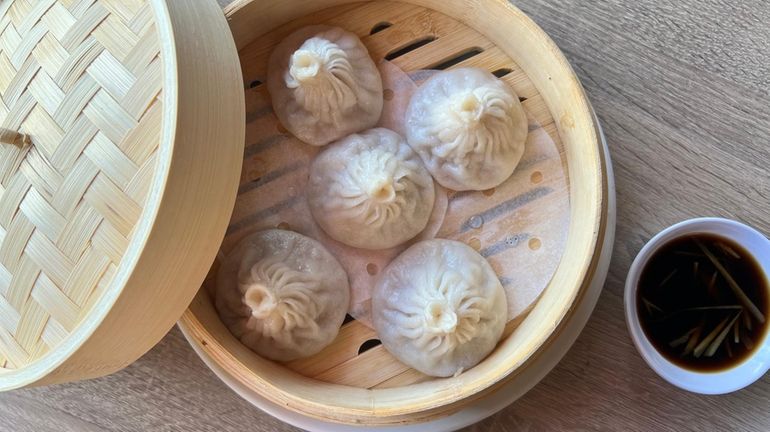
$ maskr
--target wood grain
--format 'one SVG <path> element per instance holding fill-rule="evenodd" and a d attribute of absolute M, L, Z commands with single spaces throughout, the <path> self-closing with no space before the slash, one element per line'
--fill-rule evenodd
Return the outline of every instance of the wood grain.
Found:
<path fill-rule="evenodd" d="M 693 395 L 667 385 L 647 367 L 632 346 L 625 327 L 622 308 L 622 285 L 631 260 L 649 237 L 669 224 L 692 216 L 721 215 L 745 221 L 770 235 L 770 181 L 768 177 L 770 134 L 770 27 L 770 4 L 759 0 L 738 3 L 716 0 L 624 2 L 620 0 L 578 1 L 516 0 L 516 4 L 537 21 L 561 47 L 577 71 L 602 122 L 614 160 L 618 194 L 618 230 L 610 276 L 595 311 L 584 332 L 562 362 L 542 382 L 514 405 L 467 430 L 472 431 L 608 430 L 759 430 L 770 430 L 770 378 L 765 378 L 747 389 L 731 395 L 714 397 Z M 254 408 L 224 386 L 203 364 L 175 329 L 156 348 L 130 367 L 110 377 L 79 383 L 17 391 L 0 395 L 0 431 L 224 431 L 296 431 Z"/>

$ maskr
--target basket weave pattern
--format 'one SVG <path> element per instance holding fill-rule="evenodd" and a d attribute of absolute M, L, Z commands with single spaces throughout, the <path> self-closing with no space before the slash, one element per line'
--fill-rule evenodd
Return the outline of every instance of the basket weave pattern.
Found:
<path fill-rule="evenodd" d="M 139 221 L 155 168 L 155 155 L 160 137 L 162 70 L 152 8 L 143 0 L 13 0 L 0 19 L 0 127 L 30 135 L 31 146 L 0 145 L 0 368 L 19 368 L 39 358 L 69 335 L 109 285 Z"/>

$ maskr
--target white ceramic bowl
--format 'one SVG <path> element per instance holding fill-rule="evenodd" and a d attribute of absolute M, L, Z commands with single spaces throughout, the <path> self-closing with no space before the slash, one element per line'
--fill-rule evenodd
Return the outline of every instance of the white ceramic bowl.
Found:
<path fill-rule="evenodd" d="M 692 392 L 707 394 L 724 394 L 744 388 L 763 376 L 770 368 L 770 339 L 767 330 L 761 340 L 756 342 L 760 345 L 752 355 L 742 362 L 728 369 L 712 372 L 698 372 L 685 369 L 669 361 L 659 353 L 648 339 L 641 327 L 637 311 L 636 292 L 641 273 L 650 258 L 660 247 L 674 239 L 687 235 L 699 233 L 709 233 L 731 239 L 746 249 L 757 260 L 766 278 L 770 272 L 770 242 L 763 234 L 744 224 L 730 220 L 718 218 L 699 218 L 681 222 L 666 229 L 655 236 L 642 248 L 631 266 L 626 281 L 624 298 L 626 321 L 633 341 L 642 356 L 652 369 L 671 384 Z"/>

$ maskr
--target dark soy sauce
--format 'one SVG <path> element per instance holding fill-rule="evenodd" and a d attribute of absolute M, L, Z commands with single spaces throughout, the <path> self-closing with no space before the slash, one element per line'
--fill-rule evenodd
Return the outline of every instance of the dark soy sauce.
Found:
<path fill-rule="evenodd" d="M 697 371 L 718 371 L 734 367 L 752 354 L 764 337 L 768 324 L 768 281 L 758 263 L 743 247 L 728 239 L 709 234 L 697 234 L 676 239 L 664 245 L 655 252 L 642 271 L 637 292 L 637 307 L 641 325 L 647 337 L 664 357 L 684 368 Z"/>

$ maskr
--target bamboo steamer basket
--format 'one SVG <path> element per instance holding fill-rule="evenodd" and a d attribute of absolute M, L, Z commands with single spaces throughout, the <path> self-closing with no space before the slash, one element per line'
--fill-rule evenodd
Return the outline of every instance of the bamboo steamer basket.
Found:
<path fill-rule="evenodd" d="M 185 2 L 156 0 L 8 0 L 0 4 L 0 258 L 0 390 L 84 379 L 108 374 L 127 366 L 158 342 L 188 306 L 215 255 L 225 231 L 236 194 L 244 135 L 244 101 L 236 49 L 221 10 L 214 1 L 196 1 L 192 11 Z"/>
<path fill-rule="evenodd" d="M 585 94 L 569 64 L 547 35 L 519 10 L 502 0 L 407 0 L 402 2 L 327 0 L 266 2 L 237 0 L 225 10 L 240 56 L 246 100 L 247 144 L 243 167 L 242 187 L 251 181 L 247 173 L 265 163 L 256 152 L 275 143 L 275 136 L 255 136 L 256 122 L 271 122 L 276 135 L 287 133 L 263 108 L 267 97 L 263 84 L 267 58 L 273 46 L 293 29 L 309 24 L 325 23 L 340 26 L 360 35 L 376 62 L 386 56 L 406 71 L 442 65 L 483 67 L 502 76 L 527 101 L 523 103 L 560 147 L 569 177 L 570 220 L 566 248 L 554 277 L 523 321 L 508 324 L 508 334 L 488 358 L 457 377 L 438 379 L 428 378 L 400 364 L 380 346 L 369 349 L 377 334 L 357 321 L 346 322 L 334 344 L 311 358 L 283 365 L 259 357 L 236 340 L 220 321 L 212 303 L 211 285 L 216 278 L 216 261 L 206 282 L 179 323 L 191 343 L 243 388 L 249 389 L 275 404 L 305 416 L 333 423 L 374 426 L 418 423 L 453 414 L 496 389 L 536 360 L 540 352 L 555 338 L 579 302 L 595 272 L 600 250 L 607 231 L 608 182 L 598 130 Z M 232 220 L 231 229 L 243 222 Z M 258 202 L 255 214 L 263 210 Z"/>
<path fill-rule="evenodd" d="M 560 51 L 531 20 L 503 0 L 412 0 L 401 2 L 334 0 L 235 1 L 226 11 L 229 27 L 214 0 L 190 3 L 162 0 L 10 0 L 0 4 L 0 256 L 0 390 L 85 379 L 108 374 L 127 366 L 159 341 L 177 319 L 189 340 L 241 383 L 271 401 L 303 415 L 338 423 L 376 425 L 415 423 L 450 414 L 494 390 L 531 363 L 562 328 L 596 269 L 600 246 L 607 229 L 607 181 L 597 130 L 582 88 Z M 206 275 L 216 275 L 216 254 L 226 234 L 241 180 L 241 169 L 254 161 L 244 157 L 244 142 L 253 114 L 246 108 L 260 92 L 265 56 L 290 25 L 331 22 L 359 33 L 375 57 L 410 47 L 412 51 L 393 61 L 406 70 L 425 68 L 450 60 L 502 72 L 561 149 L 569 175 L 570 223 L 566 249 L 554 278 L 524 320 L 509 325 L 509 334 L 484 362 L 455 378 L 429 379 L 399 364 L 379 346 L 358 354 L 362 345 L 377 335 L 356 321 L 346 322 L 331 349 L 302 363 L 283 365 L 260 358 L 233 338 L 218 318 L 207 290 Z"/>

